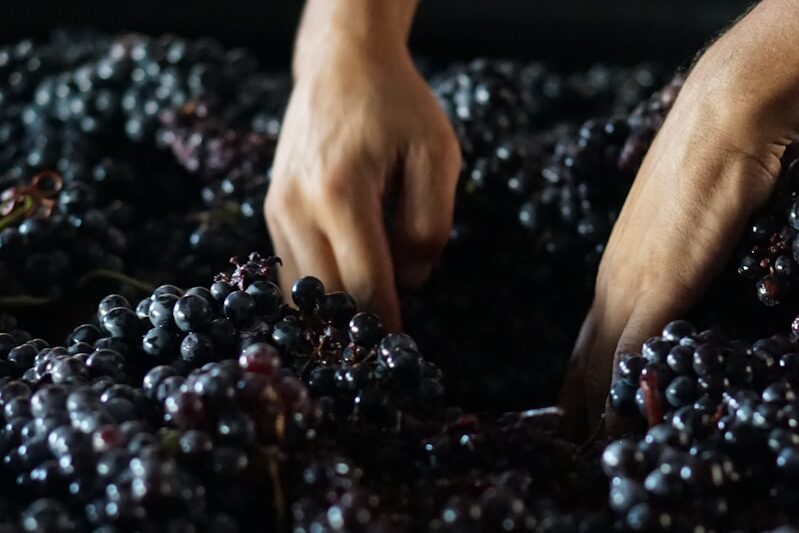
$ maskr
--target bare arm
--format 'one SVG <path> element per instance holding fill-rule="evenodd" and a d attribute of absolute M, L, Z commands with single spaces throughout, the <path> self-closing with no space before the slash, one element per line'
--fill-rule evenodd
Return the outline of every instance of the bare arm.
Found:
<path fill-rule="evenodd" d="M 668 321 L 688 311 L 723 266 L 750 216 L 768 200 L 774 186 L 785 147 L 799 132 L 799 0 L 767 0 L 759 4 L 710 47 L 697 62 L 643 162 L 612 233 L 598 272 L 594 302 L 579 337 L 561 397 L 578 434 L 596 425 L 603 411 L 615 363 L 623 352 L 640 352 L 642 341 L 658 333 Z M 610 429 L 618 428 L 618 420 L 610 416 Z"/>
<path fill-rule="evenodd" d="M 295 84 L 276 153 L 272 183 L 264 208 L 277 253 L 284 259 L 283 283 L 302 275 L 316 275 L 331 289 L 347 289 L 361 306 L 380 312 L 389 328 L 398 328 L 400 321 L 396 284 L 418 284 L 428 276 L 448 237 L 452 220 L 455 185 L 460 168 L 460 153 L 453 130 L 424 80 L 416 71 L 406 45 L 416 0 L 310 0 L 306 7 L 296 45 L 294 66 Z M 395 210 L 391 235 L 383 225 L 383 204 L 390 198 Z"/>

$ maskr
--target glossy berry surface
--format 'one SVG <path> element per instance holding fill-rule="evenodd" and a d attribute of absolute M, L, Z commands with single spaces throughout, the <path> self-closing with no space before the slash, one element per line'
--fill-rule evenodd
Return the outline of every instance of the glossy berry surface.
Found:
<path fill-rule="evenodd" d="M 431 278 L 422 288 L 400 291 L 406 333 L 386 333 L 379 316 L 363 311 L 349 293 L 326 291 L 311 271 L 283 295 L 277 283 L 280 260 L 271 257 L 262 206 L 290 86 L 290 75 L 264 71 L 248 50 L 227 49 L 210 39 L 59 33 L 44 42 L 26 40 L 0 47 L 0 184 L 4 195 L 37 204 L 31 213 L 0 214 L 0 305 L 20 315 L 0 314 L 0 531 L 243 531 L 257 527 L 277 531 L 686 531 L 767 530 L 797 524 L 799 320 L 794 320 L 799 257 L 796 146 L 787 147 L 774 196 L 750 222 L 731 261 L 686 319 L 671 322 L 634 352 L 620 355 L 607 405 L 630 424 L 627 439 L 576 444 L 564 440 L 562 412 L 551 405 L 592 292 L 597 263 L 643 156 L 681 89 L 681 76 L 668 83 L 665 70 L 647 63 L 629 69 L 599 65 L 569 74 L 536 62 L 483 59 L 422 70 L 456 131 L 463 158 L 449 242 Z"/>

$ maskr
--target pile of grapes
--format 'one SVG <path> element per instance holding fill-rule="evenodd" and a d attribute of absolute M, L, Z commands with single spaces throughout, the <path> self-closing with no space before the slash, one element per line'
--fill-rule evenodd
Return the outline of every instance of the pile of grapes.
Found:
<path fill-rule="evenodd" d="M 536 63 L 483 59 L 430 71 L 430 83 L 458 133 L 464 157 L 451 241 L 427 286 L 402 295 L 407 333 L 387 333 L 377 315 L 360 311 L 348 293 L 330 292 L 315 277 L 300 278 L 285 296 L 274 281 L 281 262 L 272 255 L 261 208 L 290 84 L 287 74 L 262 72 L 252 54 L 204 39 L 64 33 L 40 44 L 25 40 L 0 50 L 0 532 L 247 531 L 337 532 L 656 531 L 790 530 L 799 520 L 799 321 L 795 321 L 799 278 L 799 152 L 789 148 L 777 192 L 740 242 L 740 250 L 697 309 L 621 360 L 610 394 L 610 406 L 642 429 L 622 441 L 571 443 L 561 437 L 562 412 L 551 404 L 591 293 L 598 259 L 643 155 L 680 90 L 682 80 L 653 65 L 624 68 L 601 66 L 569 75 Z"/>

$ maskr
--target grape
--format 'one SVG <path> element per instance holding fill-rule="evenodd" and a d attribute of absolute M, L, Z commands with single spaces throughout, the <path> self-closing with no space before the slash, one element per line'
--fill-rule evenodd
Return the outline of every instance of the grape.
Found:
<path fill-rule="evenodd" d="M 324 286 L 319 279 L 310 276 L 298 279 L 293 286 L 291 292 L 292 299 L 299 309 L 305 311 L 313 311 L 322 301 L 325 296 Z"/>
<path fill-rule="evenodd" d="M 382 337 L 384 332 L 383 326 L 378 315 L 363 312 L 355 315 L 350 321 L 349 326 L 349 333 L 351 341 L 359 346 L 368 347 L 376 345 Z"/>
<path fill-rule="evenodd" d="M 666 324 L 660 335 L 619 358 L 607 405 L 631 421 L 632 432 L 622 441 L 595 440 L 580 448 L 563 439 L 560 409 L 536 407 L 552 402 L 594 285 L 595 267 L 645 153 L 680 90 L 681 75 L 666 83 L 665 70 L 649 64 L 627 69 L 598 65 L 570 75 L 534 62 L 481 59 L 431 73 L 431 85 L 457 133 L 464 154 L 450 241 L 428 285 L 400 293 L 407 333 L 387 333 L 378 315 L 361 311 L 347 292 L 330 292 L 313 276 L 297 280 L 288 299 L 275 283 L 279 259 L 271 257 L 262 206 L 290 84 L 288 74 L 263 72 L 247 50 L 227 50 L 212 40 L 85 33 L 0 47 L 0 182 L 6 195 L 23 197 L 34 186 L 55 194 L 0 230 L 0 306 L 36 299 L 48 305 L 0 318 L 0 530 L 238 530 L 250 525 L 296 531 L 563 531 L 772 529 L 795 521 L 799 413 L 796 404 L 798 319 L 788 332 L 793 307 L 797 256 L 796 146 L 788 146 L 774 198 L 752 221 L 732 262 L 689 317 Z M 98 303 L 94 317 L 81 314 L 85 304 Z M 62 345 L 51 341 L 74 326 Z M 216 273 L 232 255 L 228 271 Z"/>
<path fill-rule="evenodd" d="M 194 295 L 185 295 L 176 301 L 173 308 L 173 316 L 175 325 L 184 332 L 197 331 L 203 330 L 207 326 L 211 319 L 211 309 L 210 305 L 206 299 L 200 296 Z"/>

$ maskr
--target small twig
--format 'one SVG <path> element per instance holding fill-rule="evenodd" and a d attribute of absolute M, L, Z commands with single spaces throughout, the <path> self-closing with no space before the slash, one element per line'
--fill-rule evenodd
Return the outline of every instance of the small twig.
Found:
<path fill-rule="evenodd" d="M 286 518 L 286 500 L 281 480 L 277 448 L 273 446 L 262 449 L 263 455 L 265 459 L 273 491 L 273 504 L 275 508 L 275 531 L 283 531 Z"/>
<path fill-rule="evenodd" d="M 152 292 L 155 288 L 154 286 L 146 282 L 137 279 L 116 271 L 105 269 L 97 269 L 88 272 L 80 278 L 77 284 L 79 286 L 85 285 L 95 279 L 108 279 L 120 282 L 142 291 L 143 292 Z"/>
<path fill-rule="evenodd" d="M 375 352 L 374 350 L 369 352 L 365 358 L 361 361 L 359 362 L 362 364 L 370 361 L 376 357 L 376 350 Z"/>
<path fill-rule="evenodd" d="M 15 224 L 27 216 L 34 203 L 32 198 L 29 196 L 25 196 L 20 206 L 15 208 L 8 214 L 0 219 L 0 231 Z"/>
<path fill-rule="evenodd" d="M 10 296 L 0 297 L 0 307 L 31 307 L 47 305 L 53 303 L 54 300 L 46 298 L 27 295 L 19 295 L 15 296 Z"/>
<path fill-rule="evenodd" d="M 304 377 L 303 378 L 307 377 L 307 373 L 312 365 L 315 365 L 315 360 L 314 362 L 312 357 L 305 362 L 300 371 L 300 376 Z"/>

